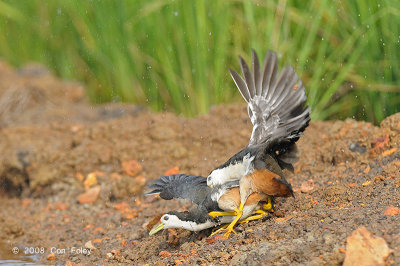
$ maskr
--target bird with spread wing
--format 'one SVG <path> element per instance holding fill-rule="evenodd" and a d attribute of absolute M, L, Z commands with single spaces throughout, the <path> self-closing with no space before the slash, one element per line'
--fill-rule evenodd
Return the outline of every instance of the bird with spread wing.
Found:
<path fill-rule="evenodd" d="M 288 184 L 285 180 L 283 168 L 293 172 L 293 163 L 298 160 L 296 143 L 310 122 L 310 108 L 306 106 L 305 88 L 293 68 L 289 66 L 285 67 L 278 73 L 277 55 L 273 51 L 268 51 L 261 68 L 257 55 L 253 49 L 252 54 L 252 72 L 243 58 L 239 57 L 243 78 L 236 72 L 230 69 L 230 73 L 237 87 L 248 105 L 248 113 L 253 126 L 251 137 L 247 146 L 211 172 L 207 179 L 207 185 L 212 188 L 230 182 L 239 182 L 240 202 L 239 208 L 235 208 L 233 212 L 223 212 L 213 211 L 208 214 L 213 217 L 231 215 L 236 217 L 224 230 L 226 230 L 225 236 L 229 236 L 235 225 L 241 218 L 243 214 L 243 209 L 249 196 L 255 192 L 271 196 L 289 197 L 293 194 L 292 190 L 287 188 Z"/>

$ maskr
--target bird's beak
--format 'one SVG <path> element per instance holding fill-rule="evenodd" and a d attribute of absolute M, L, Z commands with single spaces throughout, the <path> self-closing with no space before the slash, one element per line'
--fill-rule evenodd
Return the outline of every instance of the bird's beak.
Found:
<path fill-rule="evenodd" d="M 153 227 L 149 233 L 150 236 L 155 234 L 164 228 L 164 224 L 160 222 L 158 223 Z"/>

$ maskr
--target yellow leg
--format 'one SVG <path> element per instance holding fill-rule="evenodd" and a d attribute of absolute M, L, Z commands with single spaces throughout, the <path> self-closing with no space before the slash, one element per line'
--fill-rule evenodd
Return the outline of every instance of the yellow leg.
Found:
<path fill-rule="evenodd" d="M 229 237 L 229 236 L 232 232 L 236 234 L 236 233 L 233 229 L 236 224 L 240 219 L 241 218 L 243 213 L 244 203 L 241 202 L 239 208 L 240 209 L 235 209 L 236 216 L 235 218 L 228 227 L 225 228 L 226 232 L 224 235 L 225 237 Z"/>
<path fill-rule="evenodd" d="M 247 218 L 243 220 L 238 222 L 239 223 L 246 223 L 250 221 L 261 219 L 267 216 L 268 216 L 268 212 L 262 210 L 258 210 L 255 212 L 259 214 L 258 215 L 254 215 Z"/>
<path fill-rule="evenodd" d="M 209 215 L 213 218 L 215 218 L 221 216 L 234 216 L 237 214 L 234 212 L 227 212 L 211 211 L 213 212 L 209 212 L 208 215 Z"/>
<path fill-rule="evenodd" d="M 213 230 L 213 233 L 209 236 L 211 237 L 217 234 L 221 231 L 226 229 L 228 226 L 227 224 L 220 226 Z"/>
<path fill-rule="evenodd" d="M 267 203 L 263 203 L 263 209 L 267 211 L 269 210 L 273 210 L 271 209 L 273 208 L 271 199 L 269 196 L 268 201 Z"/>

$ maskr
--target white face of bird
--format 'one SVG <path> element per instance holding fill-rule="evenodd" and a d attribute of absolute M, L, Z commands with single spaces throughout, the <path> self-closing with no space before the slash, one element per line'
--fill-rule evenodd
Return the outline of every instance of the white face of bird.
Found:
<path fill-rule="evenodd" d="M 192 231 L 198 231 L 215 226 L 215 223 L 209 220 L 203 223 L 197 223 L 193 221 L 184 221 L 182 220 L 177 216 L 175 214 L 167 213 L 162 216 L 159 223 L 155 225 L 149 233 L 149 235 L 153 235 L 162 230 L 162 229 L 175 228 L 180 228 Z"/>
<path fill-rule="evenodd" d="M 182 222 L 176 215 L 170 214 L 164 214 L 161 218 L 159 223 L 156 224 L 149 233 L 149 235 L 153 235 L 162 230 L 162 229 L 175 228 L 179 228 Z"/>

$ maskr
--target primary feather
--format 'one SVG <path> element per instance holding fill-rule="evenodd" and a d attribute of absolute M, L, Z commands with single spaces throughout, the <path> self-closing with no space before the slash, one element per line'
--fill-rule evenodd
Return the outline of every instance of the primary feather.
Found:
<path fill-rule="evenodd" d="M 250 70 L 243 58 L 239 57 L 243 78 L 237 72 L 230 70 L 231 75 L 241 94 L 248 104 L 248 111 L 253 127 L 252 134 L 248 146 L 250 147 L 264 145 L 269 148 L 274 144 L 281 142 L 289 141 L 289 147 L 300 137 L 301 133 L 307 126 L 310 120 L 309 114 L 311 110 L 305 106 L 306 98 L 304 86 L 292 67 L 284 67 L 278 77 L 277 55 L 273 52 L 268 50 L 261 70 L 257 55 L 253 49 L 252 54 L 252 65 L 253 71 Z"/>

